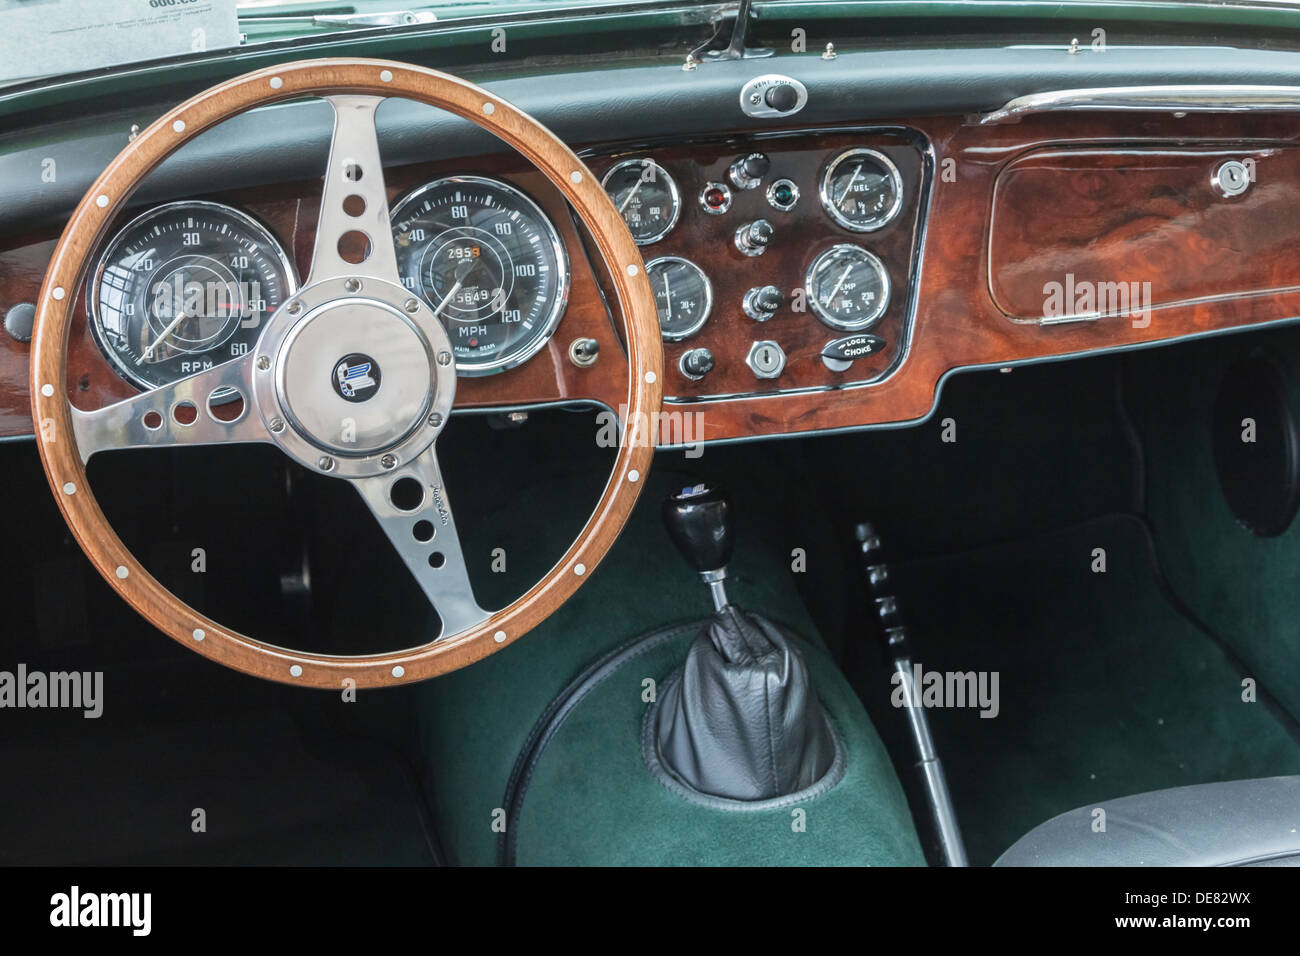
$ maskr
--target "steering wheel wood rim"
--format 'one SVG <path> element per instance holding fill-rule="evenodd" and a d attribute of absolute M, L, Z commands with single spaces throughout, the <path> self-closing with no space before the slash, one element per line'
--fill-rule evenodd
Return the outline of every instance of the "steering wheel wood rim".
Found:
<path fill-rule="evenodd" d="M 337 689 L 350 679 L 359 687 L 381 687 L 426 679 L 472 663 L 508 645 L 540 623 L 572 595 L 609 550 L 632 510 L 651 462 L 661 400 L 662 353 L 657 312 L 640 251 L 599 181 L 561 140 L 531 117 L 480 87 L 439 71 L 381 60 L 332 58 L 289 63 L 243 75 L 196 95 L 156 120 L 121 152 L 82 198 L 55 247 L 40 294 L 31 349 L 31 398 L 41 460 L 56 501 L 77 542 L 106 581 L 147 620 L 181 644 L 221 664 L 254 676 L 291 684 Z M 558 563 L 520 598 L 472 628 L 431 643 L 394 652 L 353 656 L 309 654 L 262 642 L 225 627 L 182 602 L 150 575 L 121 542 L 92 495 L 75 434 L 66 376 L 66 354 L 77 292 L 103 235 L 146 175 L 191 138 L 248 109 L 294 98 L 343 94 L 406 98 L 444 109 L 488 130 L 530 160 L 565 197 L 589 231 L 612 279 L 624 325 L 629 374 L 623 433 L 611 475 L 586 525 Z"/>

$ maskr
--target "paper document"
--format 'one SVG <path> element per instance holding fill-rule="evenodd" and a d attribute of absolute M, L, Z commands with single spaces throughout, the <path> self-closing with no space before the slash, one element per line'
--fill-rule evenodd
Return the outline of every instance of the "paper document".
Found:
<path fill-rule="evenodd" d="M 0 83 L 42 76 L 59 75 L 138 61 L 239 45 L 239 31 L 235 0 L 0 0 Z"/>

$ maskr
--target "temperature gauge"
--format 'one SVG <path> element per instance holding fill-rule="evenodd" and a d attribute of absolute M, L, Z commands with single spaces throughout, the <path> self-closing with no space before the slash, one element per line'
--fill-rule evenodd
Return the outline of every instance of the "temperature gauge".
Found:
<path fill-rule="evenodd" d="M 646 263 L 647 274 L 654 292 L 662 336 L 666 341 L 680 341 L 698 332 L 708 319 L 713 301 L 712 286 L 706 274 L 695 264 L 681 257 L 665 256 Z"/>
<path fill-rule="evenodd" d="M 838 244 L 820 254 L 814 261 L 808 271 L 805 284 L 811 309 L 827 326 L 844 331 L 860 331 L 873 325 L 887 311 L 890 295 L 889 275 L 880 259 L 862 247 L 851 244 Z"/>
<path fill-rule="evenodd" d="M 677 184 L 666 170 L 649 159 L 628 159 L 616 164 L 605 174 L 602 184 L 613 200 L 638 245 L 648 245 L 665 237 L 675 226 L 681 212 L 681 199 Z"/>

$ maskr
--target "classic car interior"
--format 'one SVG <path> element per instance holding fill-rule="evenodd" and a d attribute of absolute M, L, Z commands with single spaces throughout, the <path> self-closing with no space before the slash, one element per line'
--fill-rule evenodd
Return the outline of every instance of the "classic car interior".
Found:
<path fill-rule="evenodd" d="M 1300 529 L 1300 8 L 1274 5 L 638 1 L 439 4 L 393 19 L 388 4 L 240 4 L 241 45 L 0 84 L 0 459 L 8 508 L 0 660 L 0 861 L 7 864 L 1076 866 L 1300 864 Z"/>

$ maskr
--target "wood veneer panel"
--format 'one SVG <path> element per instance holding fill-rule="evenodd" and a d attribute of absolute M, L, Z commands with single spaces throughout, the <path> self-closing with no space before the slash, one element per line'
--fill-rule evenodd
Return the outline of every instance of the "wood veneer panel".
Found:
<path fill-rule="evenodd" d="M 995 304 L 1014 321 L 1038 321 L 1045 315 L 1045 301 L 1070 278 L 1079 294 L 1064 297 L 1069 310 L 1063 313 L 1054 299 L 1046 312 L 1068 316 L 1091 310 L 1083 295 L 1105 284 L 1119 283 L 1148 291 L 1134 307 L 1160 308 L 1218 296 L 1241 296 L 1300 289 L 1300 175 L 1300 149 L 1289 147 L 1244 149 L 1175 147 L 1158 149 L 1039 149 L 1008 164 L 995 184 L 990 231 L 990 284 Z M 1211 184 L 1216 170 L 1229 159 L 1241 161 L 1254 171 L 1255 181 L 1240 196 L 1226 197 Z M 1095 310 L 1116 312 L 1118 303 L 1095 304 Z"/>
<path fill-rule="evenodd" d="M 665 405 L 699 414 L 697 438 L 731 439 L 914 421 L 930 412 L 939 381 L 951 370 L 977 365 L 1001 365 L 1174 340 L 1186 336 L 1287 320 L 1300 315 L 1300 292 L 1293 290 L 1188 302 L 1156 310 L 1144 329 L 1122 319 L 1045 327 L 1010 322 L 991 294 L 989 227 L 997 176 L 1011 164 L 1039 150 L 1090 152 L 1115 155 L 1156 150 L 1256 156 L 1257 182 L 1243 199 L 1260 214 L 1249 247 L 1267 251 L 1261 264 L 1245 256 L 1223 256 L 1216 267 L 1223 282 L 1237 269 L 1254 278 L 1234 282 L 1242 289 L 1270 274 L 1287 283 L 1291 271 L 1282 247 L 1300 222 L 1292 187 L 1270 182 L 1271 169 L 1281 170 L 1300 145 L 1300 127 L 1292 115 L 1210 114 L 1071 113 L 1035 115 L 1013 125 L 982 127 L 958 117 L 916 119 L 895 124 L 914 128 L 931 142 L 936 163 L 910 352 L 895 372 L 877 384 L 858 388 Z M 580 279 L 590 269 L 558 199 L 529 185 L 522 161 L 492 157 L 389 170 L 394 192 L 439 175 L 475 172 L 515 181 L 545 208 L 567 240 L 576 290 L 553 346 L 518 370 L 459 386 L 456 403 L 513 404 L 606 393 L 602 383 L 576 375 L 561 352 L 574 335 L 569 318 L 586 313 L 603 349 L 597 370 L 615 380 L 622 354 L 607 319 L 601 325 L 598 295 L 584 305 Z M 317 183 L 264 188 L 219 196 L 272 221 L 275 231 L 297 251 L 310 250 Z M 53 242 L 48 234 L 21 238 L 0 252 L 0 308 L 34 298 Z M 25 389 L 27 348 L 0 334 L 0 434 L 31 434 L 31 422 Z M 1062 220 L 1086 232 L 1088 221 L 1070 195 L 1047 193 L 1021 226 L 1024 268 L 1049 273 L 1033 261 L 1033 236 L 1059 234 Z M 1191 250 L 1204 242 L 1204 219 L 1230 207 L 1171 193 L 1161 206 L 1158 191 L 1146 186 L 1157 232 L 1181 225 Z M 88 340 L 78 343 L 75 327 L 70 386 L 90 377 L 76 403 L 87 407 L 130 393 Z M 1141 232 L 1118 222 L 1108 230 L 1111 261 L 1119 262 L 1142 245 Z M 695 260 L 708 258 L 709 251 L 683 243 L 675 251 Z M 666 347 L 665 375 L 672 374 L 679 348 Z M 669 249 L 669 239 L 641 250 L 647 259 Z M 1086 254 L 1089 243 L 1076 231 L 1071 240 Z M 773 330 L 794 317 L 788 314 L 767 323 Z M 723 150 L 699 154 L 720 163 Z M 738 325 L 750 339 L 757 324 Z M 1071 261 L 1057 258 L 1052 268 L 1059 271 Z M 298 203 L 277 211 L 266 204 Z M 599 173 L 607 165 L 591 160 Z M 680 383 L 668 381 L 670 395 Z M 778 139 L 762 145 L 775 150 Z"/>
<path fill-rule="evenodd" d="M 649 156 L 673 177 L 682 191 L 683 211 L 675 229 L 661 241 L 640 248 L 646 261 L 666 255 L 682 256 L 698 265 L 711 279 L 715 300 L 709 320 L 700 331 L 682 342 L 665 342 L 665 394 L 684 399 L 741 394 L 772 394 L 789 389 L 832 386 L 878 378 L 896 361 L 904 347 L 911 266 L 922 204 L 923 152 L 904 135 L 876 131 L 774 138 L 744 138 L 620 152 L 590 162 L 599 175 L 626 158 Z M 884 350 L 857 360 L 846 373 L 829 371 L 819 357 L 826 343 L 849 334 L 826 326 L 811 310 L 794 311 L 794 291 L 803 288 L 809 266 L 820 253 L 841 242 L 857 245 L 877 255 L 889 271 L 892 293 L 887 311 L 868 331 L 888 341 Z M 880 151 L 898 166 L 904 186 L 904 201 L 895 219 L 877 231 L 863 233 L 843 228 L 826 213 L 817 197 L 824 168 L 831 159 L 852 147 L 868 147 Z M 759 187 L 749 190 L 732 189 L 732 207 L 722 216 L 706 213 L 697 199 L 707 182 L 726 182 L 730 163 L 752 151 L 763 151 L 771 161 L 771 170 Z M 744 363 L 753 341 L 776 340 L 787 354 L 786 368 L 779 379 L 758 379 Z M 781 290 L 786 302 L 771 320 L 757 323 L 743 312 L 742 301 L 749 288 L 771 284 Z M 756 258 L 743 255 L 733 243 L 736 228 L 762 217 L 772 223 L 776 234 L 766 252 Z M 699 347 L 708 348 L 715 357 L 715 370 L 698 382 L 683 376 L 677 362 L 685 351 Z M 801 199 L 789 213 L 775 209 L 765 198 L 767 184 L 782 178 L 796 182 Z"/>

